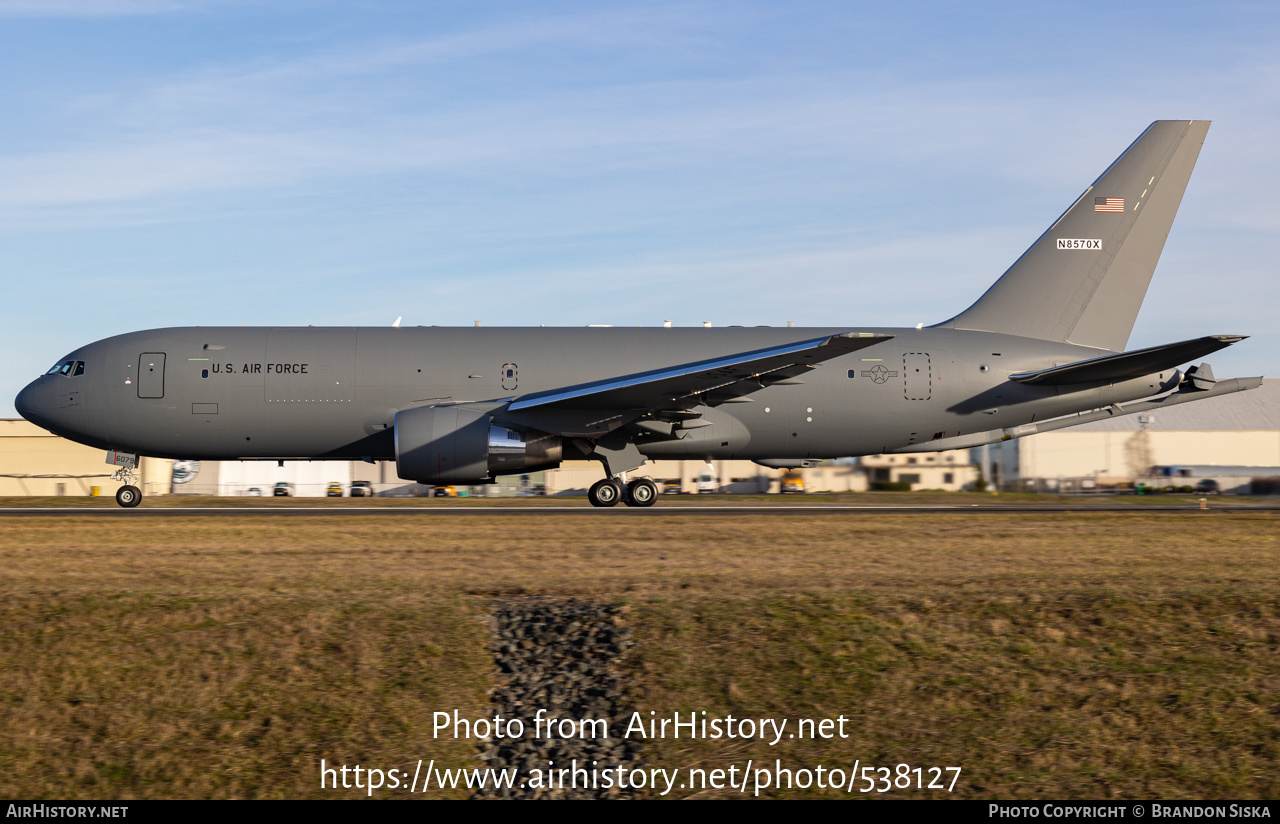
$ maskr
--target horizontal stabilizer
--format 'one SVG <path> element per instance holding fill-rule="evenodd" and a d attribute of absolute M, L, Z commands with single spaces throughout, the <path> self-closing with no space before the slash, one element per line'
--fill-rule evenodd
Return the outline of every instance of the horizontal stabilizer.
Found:
<path fill-rule="evenodd" d="M 1244 339 L 1245 336 L 1210 336 L 1196 339 L 1094 358 L 1041 370 L 1010 374 L 1009 379 L 1018 383 L 1053 386 L 1123 380 L 1145 376 L 1173 368 L 1190 360 L 1204 356 Z"/>
<path fill-rule="evenodd" d="M 1209 390 L 1198 389 L 1185 383 L 1171 393 L 1145 400 L 1141 400 L 1014 427 L 992 430 L 919 443 L 888 451 L 894 453 L 918 453 L 970 448 L 1080 425 L 1119 416 L 1165 409 L 1184 403 L 1260 388 L 1263 382 L 1261 377 L 1218 379 Z"/>
<path fill-rule="evenodd" d="M 1212 390 L 1217 382 L 1211 367 L 1208 363 L 1202 363 L 1198 366 L 1193 366 L 1188 368 L 1185 374 L 1185 378 L 1192 388 L 1198 390 Z"/>
<path fill-rule="evenodd" d="M 795 383 L 792 379 L 824 361 L 892 339 L 891 335 L 850 332 L 684 364 L 526 395 L 509 404 L 510 412 L 549 406 L 574 409 L 597 410 L 687 408 L 702 405 L 716 405 L 772 385 Z"/>

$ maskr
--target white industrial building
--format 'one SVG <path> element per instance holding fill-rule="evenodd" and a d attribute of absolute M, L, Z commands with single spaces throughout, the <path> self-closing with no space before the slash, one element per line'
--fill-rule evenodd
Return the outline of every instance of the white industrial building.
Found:
<path fill-rule="evenodd" d="M 887 454 L 866 456 L 860 459 L 860 464 L 864 469 L 869 483 L 873 489 L 877 483 L 910 484 L 912 489 L 922 489 L 952 491 L 972 490 L 978 478 L 978 469 L 973 464 L 968 450 L 949 450 L 943 452 L 902 455 Z"/>
<path fill-rule="evenodd" d="M 324 497 L 329 483 L 339 483 L 345 491 L 353 480 L 367 480 L 375 471 L 357 475 L 354 466 L 361 466 L 348 461 L 181 461 L 176 463 L 172 494 L 188 494 L 238 496 L 257 494 L 269 497 L 278 482 L 288 483 L 291 496 L 306 497 Z M 368 464 L 362 464 L 370 470 L 376 469 Z"/>
<path fill-rule="evenodd" d="M 993 470 L 1002 487 L 1046 491 L 1134 486 L 1140 483 L 1150 486 L 1193 484 L 1197 478 L 1215 478 L 1223 491 L 1246 494 L 1266 485 L 1265 479 L 1280 476 L 1280 380 L 1269 379 L 1260 388 L 1141 414 L 1121 416 L 1065 429 L 1033 435 L 991 446 Z M 974 450 L 974 463 L 982 464 L 981 448 Z"/>
<path fill-rule="evenodd" d="M 347 490 L 353 480 L 368 481 L 377 495 L 408 496 L 429 494 L 432 488 L 397 478 L 395 462 L 284 461 L 282 466 L 273 461 L 224 461 L 220 462 L 179 462 L 173 493 L 238 496 L 260 493 L 269 496 L 277 482 L 289 483 L 291 494 L 298 497 L 325 496 L 328 485 L 337 482 Z M 697 493 L 700 478 L 704 489 L 710 487 L 727 494 L 755 494 L 779 492 L 782 470 L 767 468 L 746 460 L 686 461 L 653 461 L 629 475 L 633 477 L 648 477 L 686 493 Z M 591 461 L 568 461 L 555 469 L 523 475 L 501 476 L 495 484 L 484 486 L 458 486 L 457 490 L 466 494 L 493 497 L 538 494 L 557 496 L 583 496 L 592 483 L 605 477 L 601 463 Z M 807 491 L 864 491 L 868 488 L 862 468 L 848 463 L 829 463 L 801 470 Z"/>

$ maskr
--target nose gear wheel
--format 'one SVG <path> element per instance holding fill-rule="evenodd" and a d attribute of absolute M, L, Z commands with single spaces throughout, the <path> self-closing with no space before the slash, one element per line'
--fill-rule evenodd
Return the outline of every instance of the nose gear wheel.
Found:
<path fill-rule="evenodd" d="M 137 485 L 137 473 L 135 469 L 130 467 L 119 467 L 111 476 L 112 480 L 123 482 L 125 485 L 118 489 L 115 496 L 117 502 L 121 507 L 130 508 L 138 506 L 142 498 L 142 491 Z"/>

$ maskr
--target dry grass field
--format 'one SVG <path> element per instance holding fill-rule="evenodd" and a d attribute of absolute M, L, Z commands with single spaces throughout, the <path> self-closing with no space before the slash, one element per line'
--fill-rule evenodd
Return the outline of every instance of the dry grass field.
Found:
<path fill-rule="evenodd" d="M 345 793 L 319 789 L 319 761 L 411 769 L 420 757 L 450 766 L 479 765 L 472 742 L 431 738 L 433 710 L 484 716 L 493 675 L 483 618 L 494 596 L 553 594 L 628 605 L 638 644 L 630 661 L 636 707 L 661 714 L 706 710 L 709 716 L 849 719 L 847 739 L 779 742 L 660 740 L 647 748 L 645 762 L 663 767 L 711 767 L 782 758 L 786 766 L 961 766 L 957 798 L 1276 798 L 1280 790 L 1280 513 L 1177 513 L 813 515 L 782 513 L 644 518 L 567 516 L 282 517 L 242 515 L 126 519 L 4 516 L 0 528 L 0 796 L 46 798 L 337 797 Z"/>

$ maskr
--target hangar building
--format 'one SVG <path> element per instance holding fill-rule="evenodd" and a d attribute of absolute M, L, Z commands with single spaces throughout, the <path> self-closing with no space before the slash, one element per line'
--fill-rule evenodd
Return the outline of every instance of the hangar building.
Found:
<path fill-rule="evenodd" d="M 23 419 L 0 419 L 0 496 L 89 496 L 95 494 L 112 496 L 122 484 L 110 479 L 115 467 L 105 464 L 105 451 L 84 446 L 55 435 Z M 166 494 L 170 488 L 173 460 L 143 458 L 139 470 L 139 485 L 145 494 Z"/>

